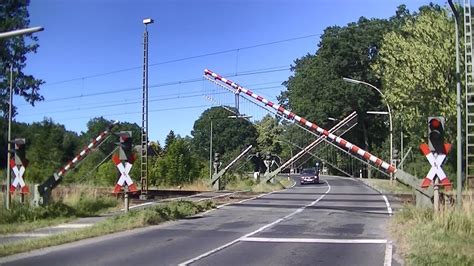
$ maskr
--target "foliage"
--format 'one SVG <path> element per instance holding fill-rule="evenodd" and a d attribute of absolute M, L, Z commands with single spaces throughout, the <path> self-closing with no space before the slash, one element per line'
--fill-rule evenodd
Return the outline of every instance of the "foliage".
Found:
<path fill-rule="evenodd" d="M 26 156 L 30 162 L 25 173 L 26 180 L 33 182 L 40 182 L 45 180 L 55 172 L 59 170 L 62 165 L 66 163 L 74 157 L 75 151 L 79 146 L 79 141 L 77 135 L 72 132 L 66 131 L 63 125 L 56 124 L 51 119 L 46 119 L 41 122 L 36 122 L 30 125 L 20 124 L 19 131 L 14 130 L 14 134 L 26 138 Z"/>
<path fill-rule="evenodd" d="M 258 146 L 258 150 L 261 152 L 270 152 L 273 154 L 280 154 L 282 150 L 282 145 L 287 145 L 278 137 L 283 133 L 283 128 L 278 122 L 275 118 L 270 115 L 266 115 L 262 120 L 256 123 L 256 125 L 258 136 L 257 140 Z"/>
<path fill-rule="evenodd" d="M 182 139 L 178 138 L 171 142 L 166 153 L 161 160 L 157 160 L 155 164 L 153 165 L 151 171 L 154 178 L 149 182 L 157 185 L 164 184 L 170 184 L 172 185 L 184 183 L 190 183 L 198 177 L 200 165 L 191 152 L 190 145 L 189 143 Z"/>
<path fill-rule="evenodd" d="M 79 217 L 86 217 L 98 215 L 101 212 L 109 208 L 117 206 L 117 200 L 113 198 L 109 197 L 103 197 L 93 198 L 85 196 L 80 198 L 78 202 L 73 205 L 75 211 L 75 215 Z"/>
<path fill-rule="evenodd" d="M 22 96 L 27 102 L 33 105 L 38 101 L 44 100 L 39 93 L 40 86 L 45 82 L 25 73 L 22 71 L 26 66 L 27 55 L 31 53 L 36 53 L 38 46 L 38 37 L 30 35 L 0 39 L 0 110 L 5 118 L 8 113 L 8 92 L 10 84 L 10 66 L 13 65 L 13 87 L 15 94 Z M 6 32 L 30 27 L 29 14 L 27 8 L 30 2 L 29 0 L 7 0 L 0 3 L 0 32 Z"/>
<path fill-rule="evenodd" d="M 391 32 L 384 35 L 382 46 L 378 60 L 372 67 L 382 81 L 382 85 L 386 90 L 386 97 L 393 110 L 396 120 L 403 121 L 403 129 L 418 142 L 424 141 L 426 134 L 427 117 L 441 115 L 446 117 L 447 123 L 446 133 L 449 141 L 453 141 L 454 137 L 456 110 L 455 91 L 455 64 L 454 23 L 453 19 L 448 17 L 447 11 L 435 6 L 423 8 L 413 19 L 406 22 L 399 31 Z"/>
<path fill-rule="evenodd" d="M 177 138 L 173 130 L 170 130 L 170 131 L 166 137 L 165 140 L 165 144 L 164 151 L 167 151 L 169 147 L 176 139 Z"/>
<path fill-rule="evenodd" d="M 388 134 L 387 125 L 382 122 L 387 118 L 381 117 L 368 118 L 366 112 L 370 110 L 386 110 L 385 106 L 381 100 L 381 96 L 373 89 L 360 85 L 354 86 L 343 81 L 342 77 L 350 77 L 380 86 L 380 83 L 369 66 L 377 59 L 384 34 L 392 30 L 397 24 L 388 20 L 378 19 L 368 19 L 361 17 L 356 23 L 350 23 L 344 27 L 334 26 L 326 28 L 320 42 L 318 51 L 313 55 L 309 54 L 296 60 L 292 69 L 294 73 L 284 84 L 288 89 L 279 96 L 280 102 L 290 108 L 296 113 L 317 124 L 327 128 L 334 124 L 328 118 L 338 118 L 355 110 L 358 114 L 359 121 L 358 126 L 348 133 L 348 138 L 357 145 L 367 148 L 373 145 L 380 145 Z M 402 5 L 398 11 L 399 16 L 405 15 L 405 9 Z"/>
<path fill-rule="evenodd" d="M 57 203 L 52 203 L 44 207 L 32 207 L 26 204 L 18 204 L 18 206 L 14 206 L 11 210 L 7 210 L 2 208 L 0 211 L 0 224 L 19 223 L 34 221 L 56 217 L 70 217 L 75 215 L 75 209 L 61 202 L 55 202 Z"/>
<path fill-rule="evenodd" d="M 194 152 L 203 159 L 209 159 L 210 133 L 210 125 L 212 119 L 213 129 L 213 152 L 223 155 L 236 150 L 240 150 L 249 145 L 256 145 L 257 132 L 254 126 L 248 121 L 242 118 L 229 118 L 232 113 L 221 107 L 213 107 L 203 112 L 199 118 L 195 121 L 191 135 L 193 136 L 192 143 Z"/>

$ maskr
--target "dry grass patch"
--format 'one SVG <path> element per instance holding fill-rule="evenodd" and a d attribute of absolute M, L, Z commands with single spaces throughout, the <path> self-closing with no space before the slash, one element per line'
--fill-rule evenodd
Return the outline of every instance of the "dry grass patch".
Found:
<path fill-rule="evenodd" d="M 391 223 L 391 232 L 393 236 L 397 241 L 397 245 L 408 265 L 474 265 L 474 202 L 472 198 L 464 201 L 463 208 L 459 209 L 452 207 L 446 207 L 437 214 L 434 214 L 433 210 L 417 208 L 413 206 L 406 206 L 399 212 L 395 216 Z"/>

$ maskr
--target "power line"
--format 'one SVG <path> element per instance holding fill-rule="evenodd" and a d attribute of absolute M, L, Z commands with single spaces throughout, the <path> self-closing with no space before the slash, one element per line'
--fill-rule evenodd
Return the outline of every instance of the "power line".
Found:
<path fill-rule="evenodd" d="M 140 87 L 128 87 L 130 88 L 125 88 L 100 92 L 79 95 L 64 97 L 55 98 L 43 101 L 41 102 L 53 102 L 73 99 L 89 97 L 104 95 L 109 94 L 114 94 L 124 92 L 128 92 L 143 89 Z M 291 70 L 289 66 L 277 66 L 279 67 L 264 68 L 252 70 L 244 71 L 237 73 L 229 74 L 225 74 L 225 76 L 231 77 L 251 75 L 255 75 L 276 72 Z M 185 84 L 198 82 L 202 81 L 202 77 L 184 80 L 168 82 L 159 84 L 150 85 L 149 88 L 154 88 L 170 86 L 175 85 Z M 28 104 L 19 105 L 19 106 L 24 106 Z"/>
<path fill-rule="evenodd" d="M 159 109 L 149 110 L 149 112 L 154 113 L 154 112 L 173 111 L 177 110 L 194 109 L 207 107 L 211 107 L 214 105 L 194 105 L 192 106 L 175 107 L 169 108 L 165 108 Z M 136 111 L 134 112 L 128 112 L 116 113 L 101 115 L 99 116 L 106 117 L 113 117 L 127 115 L 137 114 L 141 114 L 141 111 Z M 66 119 L 70 120 L 74 120 L 87 118 L 91 118 L 93 116 L 84 116 L 80 117 L 73 117 L 71 118 L 69 117 Z"/>
<path fill-rule="evenodd" d="M 26 114 L 20 114 L 21 117 L 25 117 L 37 115 L 47 115 L 59 113 L 64 113 L 71 112 L 82 111 L 112 107 L 129 105 L 141 103 L 141 99 L 134 99 L 134 101 L 121 102 L 115 101 L 109 101 L 108 104 L 92 105 L 86 108 L 82 107 L 73 108 L 65 109 L 59 108 L 52 112 L 46 112 L 39 114 L 38 112 Z M 195 94 L 190 94 L 180 95 L 172 97 L 155 97 L 149 100 L 151 102 L 155 102 L 173 100 L 179 99 L 192 98 L 206 96 L 206 93 L 197 93 L 199 94 L 193 93 Z M 270 89 L 279 88 L 282 86 L 269 86 L 271 87 L 266 87 L 255 89 L 253 91 L 260 91 Z M 224 91 L 214 94 L 223 94 L 228 93 Z"/>
<path fill-rule="evenodd" d="M 148 65 L 151 67 L 189 60 L 216 55 L 222 54 L 255 48 L 265 46 L 271 45 L 298 40 L 319 36 L 322 34 L 311 34 L 304 36 L 296 37 L 282 40 L 265 43 L 248 46 L 233 49 L 225 50 L 203 54 L 199 55 L 186 57 L 155 63 Z M 113 74 L 135 70 L 143 68 L 141 66 L 136 66 L 138 67 L 133 67 L 116 70 L 102 73 L 89 75 L 81 77 L 60 81 L 49 83 L 47 83 L 43 86 L 48 86 L 61 84 L 73 81 L 89 79 Z"/>

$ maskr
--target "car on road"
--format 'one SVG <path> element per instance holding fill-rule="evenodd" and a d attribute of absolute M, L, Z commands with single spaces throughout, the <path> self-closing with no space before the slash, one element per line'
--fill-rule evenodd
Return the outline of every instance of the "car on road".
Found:
<path fill-rule="evenodd" d="M 314 168 L 306 168 L 302 170 L 300 178 L 300 183 L 301 185 L 306 184 L 318 184 L 319 182 L 319 172 Z"/>

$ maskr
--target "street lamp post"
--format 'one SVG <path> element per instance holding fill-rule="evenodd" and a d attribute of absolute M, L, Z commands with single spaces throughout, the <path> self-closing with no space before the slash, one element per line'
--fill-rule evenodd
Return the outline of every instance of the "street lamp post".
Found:
<path fill-rule="evenodd" d="M 393 133 L 392 116 L 391 109 L 386 99 L 384 94 L 376 87 L 373 85 L 366 82 L 353 79 L 347 78 L 344 77 L 343 80 L 350 83 L 356 84 L 360 84 L 368 86 L 372 88 L 378 92 L 384 100 L 386 104 L 388 112 L 389 118 L 389 128 L 390 148 L 390 163 L 393 164 Z M 390 179 L 393 180 L 393 175 L 391 172 L 390 177 Z"/>
<path fill-rule="evenodd" d="M 13 37 L 22 35 L 29 34 L 41 31 L 45 30 L 44 29 L 43 27 L 31 27 L 33 28 L 29 28 L 17 30 L 6 32 L 0 33 L 0 39 Z"/>
<path fill-rule="evenodd" d="M 209 157 L 209 174 L 211 181 L 212 179 L 212 158 L 213 140 L 213 127 L 212 118 L 210 118 L 210 140 Z"/>
<path fill-rule="evenodd" d="M 10 162 L 11 158 L 10 150 L 12 149 L 11 144 L 11 132 L 12 116 L 13 94 L 13 64 L 11 64 L 10 67 L 10 80 L 9 101 L 9 105 L 8 126 L 8 135 L 7 137 L 8 141 L 7 145 L 8 149 L 7 154 L 7 173 L 6 188 L 5 192 L 6 198 L 5 203 L 5 207 L 7 210 L 10 209 L 11 198 L 10 196 L 11 174 Z"/>
<path fill-rule="evenodd" d="M 11 198 L 9 192 L 11 180 L 11 176 L 10 161 L 11 156 L 9 151 L 11 150 L 11 132 L 12 116 L 13 94 L 13 62 L 10 65 L 10 79 L 9 102 L 9 109 L 8 130 L 8 134 L 7 139 L 8 137 L 7 149 L 8 147 L 7 156 L 7 176 L 5 198 L 5 207 L 7 210 L 10 209 Z M 43 31 L 45 29 L 42 27 L 32 27 L 34 28 L 29 28 L 0 33 L 0 39 L 8 38 L 34 33 L 39 31 Z"/>

